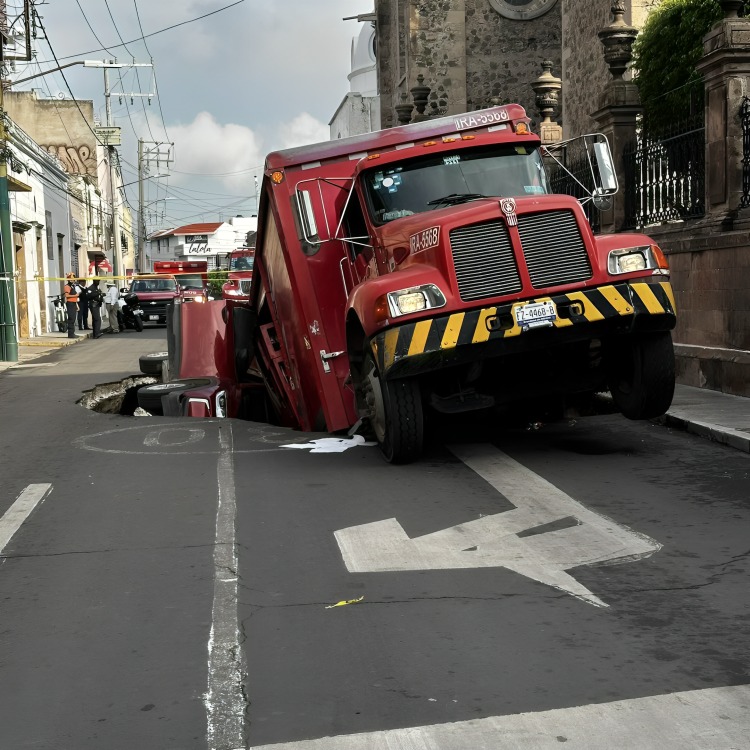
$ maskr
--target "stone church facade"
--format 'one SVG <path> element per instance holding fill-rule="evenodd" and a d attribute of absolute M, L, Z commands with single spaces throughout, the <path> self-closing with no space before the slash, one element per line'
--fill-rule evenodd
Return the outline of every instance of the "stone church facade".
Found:
<path fill-rule="evenodd" d="M 521 103 L 533 119 L 539 119 L 531 83 L 542 73 L 541 62 L 551 60 L 553 73 L 562 79 L 561 107 L 557 119 L 562 124 L 566 138 L 594 130 L 596 126 L 589 115 L 599 107 L 599 99 L 610 76 L 597 33 L 611 23 L 611 0 L 376 0 L 378 78 L 381 101 L 381 128 L 398 125 L 396 106 L 402 103 L 402 93 L 411 102 L 410 90 L 417 85 L 417 76 L 421 74 L 430 90 L 430 99 L 426 114 L 455 114 L 507 102 Z M 655 0 L 626 0 L 625 21 L 639 28 Z"/>

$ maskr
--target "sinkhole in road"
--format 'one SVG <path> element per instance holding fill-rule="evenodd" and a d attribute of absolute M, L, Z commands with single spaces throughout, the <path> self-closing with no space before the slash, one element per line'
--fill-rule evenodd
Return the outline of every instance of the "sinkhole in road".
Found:
<path fill-rule="evenodd" d="M 116 414 L 131 416 L 135 416 L 139 408 L 137 394 L 138 389 L 142 386 L 159 382 L 158 378 L 146 375 L 130 376 L 122 380 L 98 385 L 84 393 L 78 403 L 86 408 L 99 413 Z"/>

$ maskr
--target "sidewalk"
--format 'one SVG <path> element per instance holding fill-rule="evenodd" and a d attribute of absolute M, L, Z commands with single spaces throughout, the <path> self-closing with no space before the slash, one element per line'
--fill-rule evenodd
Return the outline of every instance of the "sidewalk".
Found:
<path fill-rule="evenodd" d="M 716 391 L 677 384 L 671 409 L 657 421 L 669 427 L 679 428 L 750 454 L 750 398 L 730 395 Z M 75 344 L 91 336 L 91 331 L 77 332 L 77 340 L 67 339 L 67 333 L 52 332 L 41 337 L 21 340 L 19 344 L 19 363 L 0 362 L 0 374 L 6 369 L 22 366 L 30 361 L 48 354 L 60 348 Z"/>

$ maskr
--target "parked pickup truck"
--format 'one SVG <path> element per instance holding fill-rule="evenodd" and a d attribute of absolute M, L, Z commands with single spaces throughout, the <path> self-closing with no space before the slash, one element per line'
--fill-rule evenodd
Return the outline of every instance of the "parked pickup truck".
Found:
<path fill-rule="evenodd" d="M 179 296 L 178 286 L 174 277 L 164 275 L 160 276 L 146 276 L 134 278 L 128 292 L 136 293 L 143 312 L 143 322 L 150 323 L 166 324 L 168 310 Z"/>

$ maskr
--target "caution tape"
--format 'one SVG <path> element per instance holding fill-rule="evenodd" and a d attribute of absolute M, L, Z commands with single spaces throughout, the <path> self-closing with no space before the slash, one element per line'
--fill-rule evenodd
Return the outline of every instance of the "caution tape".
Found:
<path fill-rule="evenodd" d="M 102 281 L 119 280 L 129 282 L 139 279 L 160 279 L 172 277 L 177 277 L 185 275 L 190 276 L 194 276 L 207 272 L 188 272 L 152 273 L 141 273 L 130 276 L 113 276 L 109 275 L 89 276 L 87 275 L 74 277 L 73 281 L 90 281 L 97 280 Z M 54 282 L 66 282 L 70 280 L 66 277 L 57 277 L 35 276 L 31 278 L 23 279 L 10 274 L 0 274 L 0 280 L 4 280 L 9 278 L 17 283 Z M 225 270 L 223 269 L 214 269 L 217 270 Z"/>

